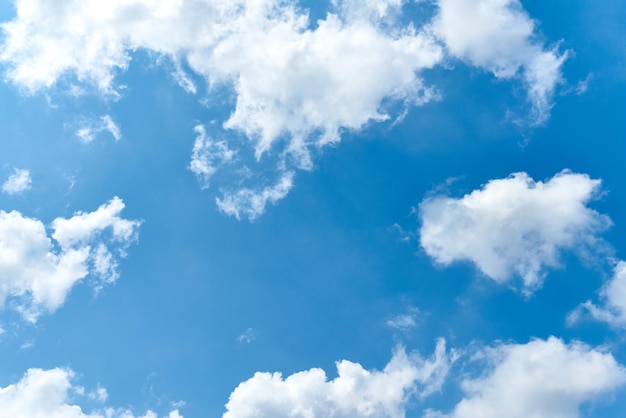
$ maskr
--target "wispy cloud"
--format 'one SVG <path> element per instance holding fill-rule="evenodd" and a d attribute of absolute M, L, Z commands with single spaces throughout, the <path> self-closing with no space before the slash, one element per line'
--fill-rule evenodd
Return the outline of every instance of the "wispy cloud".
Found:
<path fill-rule="evenodd" d="M 253 328 L 248 328 L 241 334 L 236 338 L 237 342 L 245 344 L 249 344 L 255 341 L 257 336 L 256 337 L 256 333 Z"/>
<path fill-rule="evenodd" d="M 104 132 L 108 132 L 117 142 L 122 137 L 120 128 L 109 115 L 105 115 L 97 119 L 89 119 L 82 122 L 80 128 L 75 133 L 76 135 L 82 142 L 87 143 L 91 142 L 99 135 Z"/>

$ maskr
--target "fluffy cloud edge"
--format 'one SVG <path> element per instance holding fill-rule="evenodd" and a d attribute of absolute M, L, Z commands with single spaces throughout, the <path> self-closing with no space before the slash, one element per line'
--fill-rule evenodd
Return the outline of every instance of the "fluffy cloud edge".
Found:
<path fill-rule="evenodd" d="M 589 300 L 583 303 L 568 315 L 567 320 L 568 325 L 572 326 L 587 317 L 597 321 L 605 323 L 614 328 L 621 329 L 626 328 L 626 262 L 620 260 L 615 263 L 612 276 L 603 286 L 599 292 L 600 303 L 596 304 Z"/>
<path fill-rule="evenodd" d="M 397 347 L 390 361 L 382 371 L 364 369 L 360 364 L 345 360 L 336 362 L 338 377 L 329 381 L 323 369 L 312 369 L 290 375 L 285 378 L 279 373 L 256 373 L 253 377 L 239 385 L 232 393 L 226 407 L 224 418 L 270 417 L 285 416 L 301 417 L 316 416 L 333 416 L 338 418 L 383 416 L 391 418 L 404 417 L 406 404 L 413 398 L 424 398 L 440 389 L 451 366 L 456 359 L 455 351 L 446 351 L 445 340 L 439 339 L 434 354 L 428 359 L 424 359 L 415 353 L 407 354 L 403 347 Z"/>
<path fill-rule="evenodd" d="M 526 87 L 528 100 L 532 107 L 532 126 L 542 125 L 548 120 L 553 103 L 553 98 L 556 87 L 563 81 L 562 66 L 571 55 L 570 51 L 560 52 L 558 43 L 551 47 L 546 47 L 539 39 L 536 22 L 528 14 L 519 0 L 437 0 L 438 12 L 434 18 L 431 27 L 436 36 L 442 40 L 449 55 L 490 72 L 497 78 L 504 79 L 519 78 Z"/>
<path fill-rule="evenodd" d="M 75 403 L 77 399 L 97 401 L 101 403 L 107 400 L 107 391 L 100 386 L 86 395 L 83 387 L 74 384 L 75 374 L 71 369 L 63 368 L 46 369 L 32 368 L 27 370 L 18 382 L 4 387 L 0 387 L 0 415 L 8 417 L 31 418 L 45 417 L 56 418 L 159 418 L 158 414 L 150 410 L 143 415 L 136 415 L 131 409 L 123 408 L 99 407 L 89 413 L 83 412 L 83 408 Z M 172 409 L 165 418 L 183 418 L 178 409 Z"/>
<path fill-rule="evenodd" d="M 481 376 L 477 378 L 466 378 L 462 380 L 461 387 L 465 395 L 449 414 L 431 410 L 427 411 L 424 418 L 498 418 L 502 417 L 519 418 L 530 417 L 573 418 L 579 416 L 579 410 L 581 406 L 594 401 L 624 385 L 626 381 L 626 369 L 616 361 L 612 354 L 577 341 L 567 344 L 557 337 L 550 337 L 546 340 L 536 339 L 526 344 L 500 344 L 482 351 L 473 357 L 482 360 L 487 364 Z"/>
<path fill-rule="evenodd" d="M 21 169 L 15 168 L 13 174 L 9 176 L 9 177 L 2 186 L 2 191 L 9 195 L 14 195 L 19 194 L 31 188 L 32 182 L 30 171 L 26 169 Z"/>
<path fill-rule="evenodd" d="M 499 283 L 509 282 L 516 276 L 522 279 L 524 293 L 529 294 L 540 287 L 548 271 L 560 266 L 560 254 L 564 251 L 579 252 L 586 248 L 600 250 L 604 242 L 597 236 L 611 225 L 610 219 L 587 206 L 589 202 L 599 196 L 601 188 L 601 180 L 592 179 L 586 174 L 579 174 L 564 170 L 546 181 L 534 181 L 527 173 L 515 173 L 504 179 L 491 180 L 483 186 L 460 198 L 438 195 L 426 198 L 420 203 L 418 212 L 421 223 L 419 232 L 421 248 L 437 263 L 444 266 L 460 261 L 471 261 L 481 273 Z"/>
<path fill-rule="evenodd" d="M 523 79 L 538 125 L 547 119 L 556 85 L 561 81 L 561 65 L 568 55 L 539 43 L 535 23 L 517 0 L 479 0 L 480 7 L 468 7 L 468 0 L 439 0 L 431 22 L 417 28 L 400 20 L 406 0 L 334 0 L 326 16 L 313 25 L 307 12 L 297 0 L 218 1 L 209 3 L 198 0 L 175 2 L 139 0 L 109 2 L 65 0 L 50 4 L 40 0 L 16 0 L 17 16 L 1 26 L 6 36 L 0 50 L 0 60 L 7 65 L 6 79 L 32 92 L 45 90 L 65 81 L 92 84 L 105 95 L 120 95 L 115 83 L 118 73 L 127 70 L 133 50 L 145 50 L 174 69 L 173 77 L 188 93 L 199 91 L 188 72 L 205 80 L 210 90 L 216 85 L 225 85 L 235 93 L 235 106 L 222 127 L 245 136 L 258 161 L 269 154 L 280 173 L 313 168 L 312 150 L 340 141 L 343 131 L 358 131 L 366 125 L 392 119 L 389 103 L 404 104 L 405 110 L 439 98 L 436 88 L 426 84 L 421 73 L 445 62 L 445 54 L 492 72 L 497 77 Z M 228 215 L 253 219 L 263 213 L 266 203 L 285 197 L 254 185 L 230 192 L 217 200 L 218 208 Z M 197 175 L 202 188 L 208 188 L 211 176 L 231 154 L 228 142 L 205 139 L 196 139 L 189 169 Z M 84 123 L 75 133 L 82 142 L 91 142 L 101 132 L 108 132 L 118 141 L 121 137 L 120 129 L 109 115 Z M 467 24 L 474 21 L 482 22 L 479 28 Z"/>
<path fill-rule="evenodd" d="M 126 248 L 137 240 L 140 221 L 120 218 L 125 203 L 119 198 L 115 197 L 92 212 L 76 212 L 71 218 L 56 218 L 50 225 L 51 235 L 41 220 L 27 217 L 16 211 L 8 212 L 0 211 L 0 302 L 3 306 L 9 300 L 9 306 L 21 313 L 26 320 L 34 323 L 43 313 L 52 313 L 64 304 L 72 288 L 78 283 L 88 277 L 92 279 L 91 285 L 96 291 L 118 279 L 119 259 L 126 256 Z"/>

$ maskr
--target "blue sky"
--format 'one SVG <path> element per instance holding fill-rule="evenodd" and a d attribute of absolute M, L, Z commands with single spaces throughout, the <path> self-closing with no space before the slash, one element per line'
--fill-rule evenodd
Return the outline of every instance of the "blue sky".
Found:
<path fill-rule="evenodd" d="M 189 418 L 194 417 L 422 417 L 426 418 L 555 417 L 621 417 L 626 404 L 626 264 L 623 120 L 626 65 L 626 9 L 620 2 L 481 0 L 338 0 L 322 2 L 287 0 L 147 0 L 85 1 L 5 0 L 0 3 L 0 70 L 0 331 L 0 416 L 23 417 Z"/>

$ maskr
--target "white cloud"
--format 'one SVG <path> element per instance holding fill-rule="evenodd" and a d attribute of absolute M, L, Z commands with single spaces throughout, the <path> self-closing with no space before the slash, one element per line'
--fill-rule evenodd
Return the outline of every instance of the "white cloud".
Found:
<path fill-rule="evenodd" d="M 208 188 L 210 179 L 220 166 L 233 159 L 235 155 L 235 151 L 230 149 L 226 141 L 216 141 L 206 136 L 206 132 L 203 126 L 199 125 L 194 128 L 197 136 L 194 145 L 189 169 L 197 176 L 201 183 L 203 189 Z"/>
<path fill-rule="evenodd" d="M 386 325 L 391 328 L 400 331 L 404 332 L 408 332 L 416 328 L 418 324 L 417 317 L 420 313 L 419 309 L 410 305 L 404 313 L 397 315 L 386 321 Z"/>
<path fill-rule="evenodd" d="M 252 140 L 259 156 L 284 135 L 291 137 L 288 152 L 300 158 L 299 165 L 309 167 L 307 145 L 320 145 L 339 140 L 339 129 L 358 129 L 368 122 L 385 120 L 389 117 L 381 105 L 386 98 L 420 104 L 432 97 L 417 73 L 438 63 L 442 56 L 440 47 L 427 35 L 407 27 L 384 31 L 374 21 L 346 20 L 332 14 L 319 21 L 316 29 L 310 29 L 307 14 L 299 9 L 295 1 L 259 0 L 253 2 L 222 0 L 209 3 L 197 0 L 182 2 L 138 0 L 128 1 L 108 1 L 105 7 L 99 0 L 63 0 L 51 5 L 44 1 L 17 0 L 17 18 L 3 25 L 7 38 L 0 58 L 9 65 L 8 79 L 33 91 L 52 86 L 64 75 L 73 74 L 81 80 L 93 82 L 103 91 L 113 92 L 116 71 L 127 69 L 130 50 L 144 48 L 171 58 L 176 64 L 175 76 L 188 91 L 195 91 L 195 86 L 179 67 L 180 59 L 186 59 L 191 69 L 212 83 L 227 83 L 233 87 L 237 95 L 236 107 L 224 126 L 242 131 Z M 377 2 L 369 5 L 382 14 L 397 2 Z M 78 132 L 88 142 L 91 130 L 87 127 Z M 311 133 L 318 133 L 312 144 L 306 143 Z"/>
<path fill-rule="evenodd" d="M 321 417 L 350 418 L 364 417 L 397 418 L 404 417 L 404 411 L 407 403 L 412 396 L 425 397 L 440 388 L 454 358 L 454 354 L 446 352 L 445 341 L 439 340 L 435 354 L 426 361 L 415 354 L 407 355 L 403 349 L 397 349 L 391 360 L 383 371 L 367 371 L 359 364 L 344 360 L 337 363 L 338 377 L 328 382 L 325 372 L 319 368 L 293 374 L 284 379 L 280 373 L 257 373 L 249 380 L 240 384 L 231 394 L 224 418 L 245 418 L 253 416 L 260 418 L 290 417 L 297 418 Z"/>
<path fill-rule="evenodd" d="M 585 302 L 577 309 L 568 316 L 568 322 L 571 324 L 578 321 L 586 313 L 590 314 L 592 318 L 598 321 L 605 322 L 614 327 L 626 327 L 626 262 L 619 260 L 614 269 L 614 275 L 603 287 L 600 292 L 600 296 L 604 306 L 598 306 L 590 301 Z"/>
<path fill-rule="evenodd" d="M 369 20 L 376 22 L 395 17 L 401 13 L 401 8 L 408 0 L 332 0 L 333 5 L 349 20 Z"/>
<path fill-rule="evenodd" d="M 10 80 L 32 91 L 52 86 L 63 76 L 74 75 L 80 80 L 94 83 L 101 91 L 114 92 L 115 72 L 127 69 L 130 50 L 147 49 L 170 58 L 176 65 L 175 77 L 190 91 L 194 91 L 193 83 L 180 70 L 180 60 L 185 58 L 191 69 L 213 83 L 225 82 L 233 86 L 237 94 L 237 105 L 226 126 L 242 131 L 255 140 L 258 152 L 266 151 L 279 136 L 288 134 L 294 137 L 292 146 L 302 148 L 305 135 L 319 130 L 322 142 L 338 140 L 339 128 L 357 129 L 369 121 L 388 118 L 380 104 L 385 98 L 421 102 L 424 90 L 417 71 L 437 65 L 441 58 L 441 49 L 428 36 L 406 27 L 383 32 L 376 21 L 346 20 L 332 14 L 319 21 L 316 29 L 309 29 L 308 15 L 293 1 L 265 0 L 246 1 L 235 0 L 173 2 L 162 0 L 107 1 L 105 6 L 98 0 L 61 0 L 52 5 L 42 0 L 17 0 L 17 18 L 2 25 L 7 36 L 0 57 L 9 67 L 7 75 Z M 388 8 L 400 6 L 401 1 L 369 1 L 368 7 L 383 16 Z"/>
<path fill-rule="evenodd" d="M 158 418 L 157 414 L 149 410 L 144 416 L 135 415 L 131 410 L 108 408 L 87 413 L 79 406 L 73 403 L 76 397 L 81 398 L 84 394 L 84 388 L 72 384 L 74 374 L 71 370 L 56 368 L 51 370 L 29 369 L 18 383 L 4 387 L 0 387 L 0 416 L 16 418 L 148 418 Z M 106 401 L 106 389 L 98 388 L 99 395 L 97 401 Z M 183 418 L 178 411 L 174 410 L 169 413 L 168 418 Z"/>
<path fill-rule="evenodd" d="M 60 244 L 63 249 L 69 248 L 73 246 L 83 245 L 93 240 L 93 238 L 107 229 L 111 229 L 111 237 L 113 241 L 122 243 L 126 242 L 130 242 L 136 239 L 137 229 L 141 222 L 134 220 L 128 220 L 124 219 L 119 216 L 125 207 L 123 200 L 116 196 L 108 202 L 92 212 L 76 212 L 70 219 L 58 218 L 53 221 L 51 226 L 54 231 L 52 237 Z"/>
<path fill-rule="evenodd" d="M 256 334 L 253 328 L 247 328 L 243 333 L 238 336 L 236 340 L 240 343 L 249 344 L 255 341 L 256 339 Z"/>
<path fill-rule="evenodd" d="M 117 141 L 121 139 L 121 131 L 119 127 L 109 115 L 105 115 L 100 118 L 95 120 L 92 119 L 83 121 L 80 128 L 76 131 L 76 135 L 82 142 L 87 143 L 92 142 L 101 132 L 109 132 L 114 138 Z"/>
<path fill-rule="evenodd" d="M 577 342 L 566 344 L 560 339 L 551 337 L 546 340 L 535 340 L 523 345 L 505 344 L 483 352 L 483 357 L 490 365 L 482 377 L 475 379 L 464 379 L 461 386 L 466 396 L 460 401 L 449 415 L 433 412 L 427 413 L 426 418 L 529 418 L 576 418 L 580 416 L 579 407 L 622 385 L 626 380 L 626 370 L 616 362 L 612 355 Z"/>
<path fill-rule="evenodd" d="M 16 211 L 8 212 L 0 211 L 0 305 L 4 305 L 7 299 L 11 301 L 10 305 L 22 313 L 27 320 L 35 322 L 42 313 L 52 313 L 63 304 L 69 292 L 76 283 L 88 276 L 93 278 L 96 289 L 115 280 L 118 276 L 116 259 L 125 255 L 123 250 L 136 239 L 140 222 L 126 220 L 119 217 L 124 205 L 121 199 L 117 197 L 90 213 L 79 212 L 69 219 L 58 218 L 53 221 L 50 228 L 53 232 L 49 238 L 45 225 L 39 220 L 26 217 Z"/>
<path fill-rule="evenodd" d="M 20 193 L 31 188 L 31 184 L 32 182 L 29 170 L 23 169 L 15 169 L 13 173 L 2 186 L 2 191 L 7 194 L 12 195 Z"/>
<path fill-rule="evenodd" d="M 505 179 L 491 180 L 482 188 L 460 198 L 437 196 L 425 199 L 419 206 L 419 215 L 421 219 L 420 241 L 424 251 L 438 263 L 446 265 L 456 261 L 467 260 L 473 262 L 480 271 L 495 281 L 503 283 L 515 276 L 521 276 L 527 293 L 540 286 L 549 268 L 559 267 L 559 254 L 565 250 L 578 250 L 601 243 L 596 235 L 610 226 L 610 219 L 587 207 L 587 203 L 599 194 L 601 182 L 586 175 L 563 171 L 546 182 L 535 182 L 525 173 L 516 173 Z"/>
<path fill-rule="evenodd" d="M 507 79 L 520 76 L 528 90 L 528 97 L 533 106 L 534 114 L 534 123 L 541 124 L 548 118 L 552 104 L 552 99 L 555 87 L 561 80 L 561 66 L 568 57 L 568 53 L 560 53 L 557 46 L 546 48 L 538 39 L 535 20 L 531 19 L 518 0 L 438 0 L 439 11 L 432 24 L 434 33 L 443 40 L 450 55 L 467 61 L 473 65 L 491 72 L 497 77 Z"/>
<path fill-rule="evenodd" d="M 311 165 L 307 146 L 319 146 L 339 141 L 341 129 L 357 130 L 370 121 L 383 121 L 390 118 L 382 103 L 385 98 L 417 104 L 432 99 L 432 94 L 417 74 L 421 70 L 436 65 L 442 57 L 440 48 L 426 34 L 410 29 L 398 30 L 397 35 L 384 32 L 370 22 L 361 20 L 347 22 L 334 15 L 329 15 L 326 19 L 319 21 L 316 30 L 306 30 L 306 21 L 300 17 L 283 22 L 273 22 L 271 28 L 258 33 L 241 33 L 219 45 L 215 52 L 214 75 L 233 81 L 237 97 L 235 110 L 224 126 L 242 131 L 253 140 L 258 158 L 285 135 L 290 139 L 285 151 L 297 159 L 298 166 L 308 169 Z M 243 45 L 248 45 L 255 53 L 241 53 Z"/>
<path fill-rule="evenodd" d="M 108 398 L 108 393 L 106 389 L 102 387 L 98 386 L 95 390 L 91 391 L 90 391 L 88 395 L 89 399 L 96 400 L 100 402 L 105 402 Z"/>
<path fill-rule="evenodd" d="M 274 185 L 266 187 L 260 190 L 255 190 L 246 188 L 231 192 L 226 192 L 222 199 L 217 198 L 216 202 L 220 210 L 228 215 L 235 216 L 238 220 L 242 215 L 248 217 L 249 220 L 253 220 L 263 213 L 268 203 L 275 203 L 284 198 L 292 187 L 294 174 L 293 172 L 287 172 L 282 175 L 278 182 Z"/>
<path fill-rule="evenodd" d="M 410 314 L 400 314 L 389 320 L 386 323 L 387 326 L 401 331 L 408 331 L 416 327 L 416 323 L 415 320 L 414 315 Z"/>
<path fill-rule="evenodd" d="M 313 168 L 312 155 L 320 148 L 339 141 L 343 131 L 357 131 L 371 123 L 401 119 L 410 107 L 439 99 L 437 89 L 424 83 L 422 71 L 443 63 L 445 47 L 450 53 L 507 79 L 516 75 L 520 67 L 539 123 L 547 117 L 555 84 L 560 80 L 560 66 L 566 56 L 545 48 L 535 40 L 534 23 L 514 0 L 481 0 L 479 8 L 470 0 L 441 0 L 434 22 L 420 28 L 399 18 L 406 0 L 333 0 L 330 14 L 313 23 L 298 0 L 183 0 L 57 0 L 53 4 L 45 0 L 16 0 L 17 17 L 2 25 L 5 35 L 0 51 L 0 61 L 5 62 L 7 79 L 31 93 L 57 85 L 92 85 L 105 94 L 119 95 L 115 75 L 126 70 L 134 50 L 148 50 L 158 63 L 169 66 L 175 80 L 189 93 L 199 91 L 194 79 L 205 79 L 210 92 L 217 86 L 233 89 L 236 101 L 222 128 L 243 133 L 258 160 L 254 178 L 262 178 L 256 171 L 268 166 L 266 157 L 286 179 L 296 170 Z M 256 184 L 244 187 L 229 185 L 227 194 L 217 202 L 224 213 L 255 218 L 263 212 L 266 202 L 277 201 Z M 206 189 L 211 175 L 232 151 L 226 142 L 206 139 L 196 139 L 190 167 Z M 83 125 L 76 134 L 87 143 L 100 132 L 107 130 L 119 140 L 119 129 L 109 117 Z"/>

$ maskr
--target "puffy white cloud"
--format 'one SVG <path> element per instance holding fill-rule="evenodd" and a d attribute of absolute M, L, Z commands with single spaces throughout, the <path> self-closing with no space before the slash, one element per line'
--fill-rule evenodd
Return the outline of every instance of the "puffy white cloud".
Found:
<path fill-rule="evenodd" d="M 254 221 L 264 211 L 265 207 L 268 203 L 275 203 L 285 197 L 293 185 L 294 172 L 290 172 L 284 173 L 276 184 L 257 190 L 246 188 L 237 190 L 233 192 L 225 192 L 223 199 L 217 198 L 216 202 L 221 211 L 238 219 L 243 215 Z"/>
<path fill-rule="evenodd" d="M 568 316 L 568 322 L 572 324 L 577 321 L 586 313 L 590 314 L 592 318 L 598 321 L 605 322 L 614 327 L 626 327 L 626 262 L 619 260 L 614 269 L 614 274 L 610 280 L 604 285 L 600 292 L 600 297 L 603 302 L 603 306 L 598 306 L 590 301 L 585 302 L 577 309 Z"/>
<path fill-rule="evenodd" d="M 195 127 L 196 137 L 192 153 L 191 161 L 188 168 L 197 176 L 201 183 L 203 189 L 208 188 L 210 179 L 220 166 L 233 159 L 235 155 L 235 151 L 230 149 L 226 141 L 216 141 L 207 137 L 206 132 L 203 126 L 199 125 Z"/>
<path fill-rule="evenodd" d="M 20 193 L 31 188 L 31 184 L 32 182 L 29 170 L 23 169 L 15 169 L 13 174 L 9 176 L 9 177 L 6 181 L 2 186 L 2 191 L 7 194 L 12 195 Z"/>
<path fill-rule="evenodd" d="M 194 79 L 205 79 L 211 93 L 216 85 L 233 89 L 236 103 L 222 127 L 245 134 L 257 160 L 269 158 L 285 180 L 295 170 L 313 168 L 312 154 L 321 147 L 339 141 L 343 131 L 357 131 L 370 123 L 402 118 L 410 107 L 440 98 L 436 89 L 423 81 L 422 72 L 443 62 L 445 47 L 449 53 L 494 72 L 498 77 L 512 78 L 520 67 L 539 121 L 545 119 L 551 105 L 551 96 L 565 56 L 544 48 L 535 39 L 534 23 L 514 0 L 488 0 L 475 1 L 463 0 L 443 0 L 432 24 L 420 27 L 397 18 L 407 0 L 334 0 L 328 14 L 313 24 L 298 0 L 111 0 L 104 2 L 100 0 L 15 0 L 17 16 L 2 26 L 5 36 L 0 51 L 0 61 L 5 63 L 7 79 L 32 93 L 61 83 L 76 91 L 75 83 L 93 85 L 106 94 L 119 95 L 115 76 L 128 68 L 133 51 L 144 50 L 169 67 L 175 80 L 191 94 L 199 90 Z M 228 192 L 218 203 L 222 211 L 235 217 L 244 212 L 251 219 L 262 213 L 266 203 L 278 200 L 280 195 L 254 185 L 242 187 L 235 179 Z M 202 187 L 207 187 L 211 175 L 232 151 L 227 143 L 197 136 L 189 168 L 199 176 Z M 80 127 L 76 135 L 89 143 L 97 133 L 107 130 L 119 140 L 119 130 L 111 118 Z M 398 103 L 404 110 L 397 115 Z"/>
<path fill-rule="evenodd" d="M 415 354 L 407 355 L 403 349 L 397 349 L 391 360 L 383 371 L 367 371 L 359 364 L 344 360 L 337 363 L 338 377 L 328 382 L 325 372 L 319 368 L 293 374 L 284 379 L 280 373 L 257 373 L 249 380 L 240 384 L 231 395 L 224 418 L 265 417 L 269 418 L 280 417 L 306 418 L 319 417 L 353 418 L 360 417 L 400 418 L 405 416 L 405 407 L 410 398 L 414 396 L 425 397 L 440 388 L 454 358 L 454 354 L 446 352 L 445 341 L 439 340 L 435 353 L 430 359 L 424 360 Z"/>
<path fill-rule="evenodd" d="M 82 142 L 87 143 L 92 142 L 101 132 L 107 132 L 111 134 L 116 141 L 121 139 L 121 131 L 119 127 L 112 118 L 110 115 L 105 115 L 96 120 L 86 120 L 82 123 L 80 128 L 76 131 L 76 135 Z"/>
<path fill-rule="evenodd" d="M 127 69 L 131 50 L 146 49 L 170 58 L 176 65 L 175 77 L 191 92 L 196 89 L 178 64 L 185 58 L 191 69 L 213 83 L 224 82 L 232 84 L 237 94 L 236 108 L 225 126 L 240 130 L 255 139 L 258 152 L 266 151 L 278 137 L 286 133 L 294 137 L 292 146 L 301 147 L 306 135 L 319 130 L 322 142 L 338 140 L 339 128 L 357 129 L 370 120 L 382 120 L 388 117 L 381 107 L 382 100 L 389 98 L 415 103 L 424 100 L 425 91 L 417 71 L 434 66 L 441 58 L 441 49 L 429 37 L 408 27 L 386 32 L 370 21 L 347 21 L 331 13 L 314 29 L 309 28 L 308 16 L 295 1 L 263 0 L 172 1 L 156 0 L 107 1 L 105 6 L 100 0 L 62 0 L 51 4 L 42 0 L 16 0 L 17 17 L 2 25 L 6 35 L 0 58 L 9 65 L 8 79 L 32 91 L 51 86 L 65 75 L 75 75 L 80 80 L 95 83 L 102 91 L 113 92 L 116 71 Z M 383 16 L 390 6 L 397 7 L 402 2 L 377 0 L 369 6 Z"/>
<path fill-rule="evenodd" d="M 534 123 L 541 124 L 548 118 L 552 103 L 552 97 L 556 86 L 561 80 L 561 66 L 568 57 L 568 53 L 560 53 L 557 46 L 546 49 L 538 39 L 535 21 L 531 19 L 518 0 L 438 0 L 439 11 L 432 24 L 434 33 L 443 40 L 449 53 L 454 56 L 493 73 L 496 77 L 508 79 L 520 75 L 527 87 L 529 99 L 534 107 Z"/>
<path fill-rule="evenodd" d="M 427 35 L 408 28 L 393 36 L 362 20 L 346 23 L 336 16 L 330 15 L 324 20 L 319 21 L 316 30 L 305 30 L 306 21 L 298 20 L 275 24 L 266 32 L 255 34 L 242 34 L 220 45 L 216 50 L 216 73 L 233 80 L 237 98 L 236 108 L 224 127 L 240 130 L 254 140 L 258 157 L 286 133 L 290 140 L 287 151 L 300 158 L 298 164 L 305 168 L 310 166 L 306 149 L 307 140 L 318 146 L 338 141 L 341 129 L 358 129 L 370 121 L 383 121 L 390 117 L 381 104 L 386 98 L 420 104 L 433 98 L 416 73 L 420 70 L 434 66 L 441 58 L 440 48 Z M 242 45 L 248 45 L 256 52 L 241 54 Z M 318 136 L 312 138 L 311 134 L 317 132 Z"/>
<path fill-rule="evenodd" d="M 123 219 L 119 216 L 125 207 L 123 200 L 116 196 L 108 202 L 92 212 L 76 212 L 70 219 L 58 218 L 53 221 L 51 226 L 54 231 L 52 237 L 60 244 L 63 249 L 85 244 L 92 241 L 98 234 L 107 229 L 111 229 L 111 237 L 113 241 L 120 242 L 128 242 L 135 239 L 140 221 Z"/>
<path fill-rule="evenodd" d="M 426 414 L 426 418 L 529 418 L 576 418 L 580 416 L 579 409 L 582 404 L 592 401 L 623 384 L 626 380 L 626 370 L 618 364 L 612 355 L 578 342 L 567 344 L 553 336 L 546 340 L 534 340 L 526 344 L 505 344 L 483 352 L 481 357 L 489 363 L 489 367 L 482 377 L 475 379 L 466 379 L 462 381 L 462 388 L 466 396 L 457 404 L 452 412 L 448 415 L 431 411 Z"/>
<path fill-rule="evenodd" d="M 157 414 L 150 410 L 143 416 L 135 415 L 130 409 L 121 409 L 107 408 L 89 413 L 83 412 L 81 407 L 72 403 L 74 399 L 82 397 L 84 388 L 72 384 L 74 373 L 67 369 L 56 368 L 51 370 L 29 369 L 18 383 L 4 387 L 0 387 L 0 416 L 15 418 L 133 418 L 158 418 Z M 97 392 L 99 401 L 106 401 L 106 390 L 100 387 Z M 168 418 L 183 418 L 178 411 L 174 410 L 169 413 Z"/>
<path fill-rule="evenodd" d="M 527 293 L 541 285 L 548 269 L 559 267 L 559 254 L 564 250 L 577 250 L 600 243 L 596 235 L 610 226 L 610 219 L 587 207 L 587 203 L 599 194 L 601 182 L 586 175 L 563 171 L 546 182 L 535 182 L 525 173 L 516 173 L 505 179 L 490 180 L 483 188 L 459 198 L 436 196 L 425 199 L 419 206 L 419 215 L 421 219 L 420 242 L 424 251 L 438 263 L 445 265 L 462 260 L 471 261 L 485 275 L 500 283 L 506 282 L 516 275 L 522 278 Z"/>
<path fill-rule="evenodd" d="M 63 304 L 69 292 L 76 283 L 88 276 L 93 278 L 96 289 L 118 278 L 116 258 L 125 256 L 124 249 L 136 239 L 140 222 L 123 219 L 119 217 L 124 205 L 121 199 L 116 197 L 95 211 L 88 213 L 79 212 L 69 219 L 58 218 L 53 221 L 50 227 L 53 232 L 49 238 L 45 225 L 39 220 L 26 217 L 16 211 L 8 212 L 0 211 L 0 305 L 4 305 L 8 297 L 11 299 L 11 306 L 21 312 L 28 321 L 35 321 L 43 312 L 53 312 Z"/>

